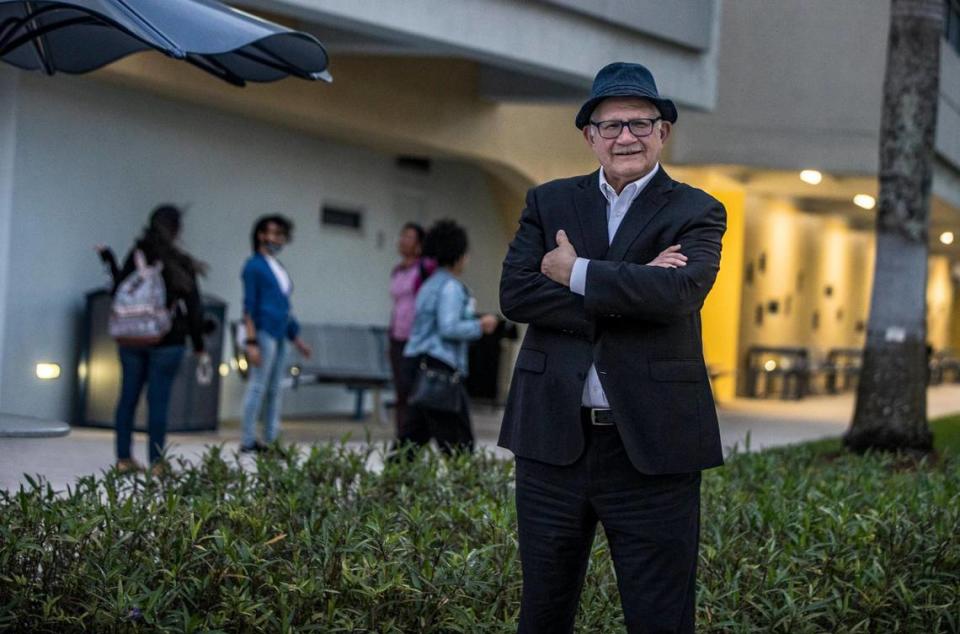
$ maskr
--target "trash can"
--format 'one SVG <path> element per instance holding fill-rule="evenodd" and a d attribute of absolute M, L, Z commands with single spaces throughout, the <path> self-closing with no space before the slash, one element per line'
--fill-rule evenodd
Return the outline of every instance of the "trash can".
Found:
<path fill-rule="evenodd" d="M 112 299 L 109 292 L 101 289 L 87 294 L 77 375 L 79 379 L 75 424 L 82 426 L 113 428 L 115 410 L 121 383 L 121 372 L 116 343 L 108 333 L 108 322 Z M 223 331 L 226 315 L 226 303 L 215 296 L 205 295 L 201 298 L 207 326 L 204 336 L 205 347 L 211 358 L 213 371 L 210 383 L 204 386 L 197 381 L 197 361 L 192 353 L 185 354 L 172 388 L 167 431 L 208 431 L 217 429 L 219 413 L 220 375 L 218 371 L 223 355 Z M 134 428 L 139 431 L 146 431 L 146 388 L 137 409 Z"/>

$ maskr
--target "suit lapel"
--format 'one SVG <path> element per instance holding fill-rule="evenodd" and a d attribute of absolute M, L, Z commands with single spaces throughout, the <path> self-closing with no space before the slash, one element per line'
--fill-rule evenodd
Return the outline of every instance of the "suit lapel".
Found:
<path fill-rule="evenodd" d="M 667 202 L 667 194 L 675 185 L 661 165 L 657 173 L 631 205 L 615 235 L 605 259 L 615 261 L 623 260 L 630 247 L 647 225 L 661 210 Z"/>
<path fill-rule="evenodd" d="M 575 206 L 587 254 L 580 254 L 593 259 L 605 259 L 609 248 L 608 225 L 606 214 L 607 201 L 601 192 L 599 186 L 599 170 L 581 179 L 575 194 Z"/>

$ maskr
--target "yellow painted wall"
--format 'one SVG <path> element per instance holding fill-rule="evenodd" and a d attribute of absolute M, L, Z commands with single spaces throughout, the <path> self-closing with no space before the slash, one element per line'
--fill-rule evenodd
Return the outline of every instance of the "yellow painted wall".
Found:
<path fill-rule="evenodd" d="M 709 168 L 697 169 L 668 166 L 668 170 L 673 177 L 707 191 L 723 203 L 727 212 L 727 229 L 723 241 L 720 272 L 701 312 L 705 359 L 714 378 L 713 385 L 715 396 L 720 400 L 729 400 L 735 396 L 738 365 L 742 278 L 744 251 L 745 209 L 746 192 L 742 185 Z"/>
<path fill-rule="evenodd" d="M 745 257 L 742 272 L 743 285 L 740 330 L 740 363 L 743 370 L 750 346 L 807 347 L 814 361 L 822 360 L 831 348 L 863 346 L 874 260 L 874 242 L 871 232 L 851 230 L 842 218 L 800 212 L 787 201 L 765 196 L 748 195 L 746 207 Z M 746 391 L 742 380 L 737 391 Z"/>
<path fill-rule="evenodd" d="M 953 315 L 954 291 L 950 273 L 950 263 L 948 258 L 944 256 L 935 256 L 930 258 L 928 272 L 927 295 L 927 339 L 933 346 L 934 350 L 942 350 L 951 347 L 951 319 Z"/>

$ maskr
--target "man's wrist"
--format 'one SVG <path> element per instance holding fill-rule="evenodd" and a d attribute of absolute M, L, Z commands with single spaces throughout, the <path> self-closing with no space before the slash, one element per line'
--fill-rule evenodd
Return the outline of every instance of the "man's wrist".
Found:
<path fill-rule="evenodd" d="M 585 295 L 586 275 L 589 259 L 578 257 L 574 263 L 571 271 L 569 287 L 571 291 L 580 295 Z"/>

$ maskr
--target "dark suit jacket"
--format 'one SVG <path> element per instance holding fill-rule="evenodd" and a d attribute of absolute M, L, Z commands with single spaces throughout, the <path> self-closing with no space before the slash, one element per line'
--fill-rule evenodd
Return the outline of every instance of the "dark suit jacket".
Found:
<path fill-rule="evenodd" d="M 516 364 L 498 443 L 518 456 L 558 465 L 574 463 L 585 448 L 580 416 L 582 390 L 591 362 L 595 364 L 631 462 L 640 472 L 651 474 L 692 472 L 720 465 L 723 461 L 715 406 L 702 353 L 700 309 L 717 276 L 727 213 L 720 202 L 702 191 L 672 180 L 662 167 L 631 206 L 610 245 L 608 239 L 605 199 L 599 189 L 599 173 L 554 181 L 528 191 L 518 230 L 503 264 L 500 292 L 501 310 L 508 319 L 529 324 Z M 556 247 L 555 234 L 563 228 L 579 255 L 590 259 L 584 297 L 540 274 L 541 257 Z M 686 267 L 671 269 L 644 265 L 673 243 L 682 245 L 681 252 L 689 258 Z"/>

